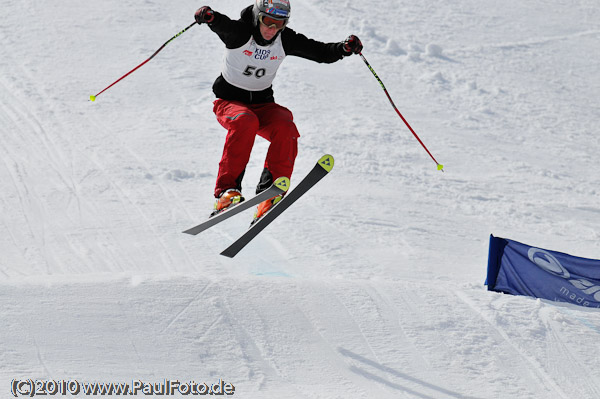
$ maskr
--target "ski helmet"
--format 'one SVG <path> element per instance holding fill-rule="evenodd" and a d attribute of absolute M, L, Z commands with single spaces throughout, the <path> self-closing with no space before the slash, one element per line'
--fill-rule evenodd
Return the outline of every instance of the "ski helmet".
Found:
<path fill-rule="evenodd" d="M 256 0 L 253 9 L 253 21 L 255 26 L 258 26 L 260 18 L 264 16 L 267 16 L 274 19 L 284 21 L 284 26 L 287 25 L 290 15 L 291 11 L 290 0 Z"/>

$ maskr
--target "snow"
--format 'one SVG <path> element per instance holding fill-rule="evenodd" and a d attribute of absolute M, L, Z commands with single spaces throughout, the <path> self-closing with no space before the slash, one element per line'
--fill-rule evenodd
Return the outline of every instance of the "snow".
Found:
<path fill-rule="evenodd" d="M 64 1 L 46 5 L 0 0 L 4 12 L 0 28 L 0 303 L 0 396 L 9 397 L 11 380 L 24 378 L 112 382 L 180 380 L 233 383 L 240 398 L 600 398 L 600 313 L 596 310 L 485 291 L 485 279 L 489 233 L 583 257 L 600 259 L 600 179 L 597 170 L 600 75 L 600 10 L 596 0 L 415 2 L 397 0 L 378 7 L 347 1 L 296 1 L 290 27 L 322 41 L 338 41 L 356 33 L 366 45 L 363 53 L 386 86 L 400 110 L 444 169 L 442 174 L 397 116 L 376 81 L 358 55 L 328 66 L 289 56 L 274 83 L 276 100 L 292 110 L 302 137 L 293 182 L 306 173 L 323 153 L 332 153 L 337 163 L 332 172 L 232 260 L 217 255 L 247 228 L 251 214 L 242 214 L 193 238 L 180 232 L 202 221 L 211 210 L 213 187 L 225 133 L 213 116 L 211 84 L 220 71 L 223 44 L 204 26 L 190 28 L 147 64 L 90 103 L 89 98 L 150 56 L 161 44 L 191 23 L 199 4 L 189 1 Z M 251 195 L 259 177 L 268 143 L 258 138 L 244 181 L 244 191 Z M 246 3 L 206 1 L 212 7 L 235 18 Z"/>

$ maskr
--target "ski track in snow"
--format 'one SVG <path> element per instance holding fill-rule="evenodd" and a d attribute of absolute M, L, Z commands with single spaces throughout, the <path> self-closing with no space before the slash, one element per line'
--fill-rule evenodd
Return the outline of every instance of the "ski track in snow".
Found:
<path fill-rule="evenodd" d="M 458 398 L 578 399 L 600 397 L 600 313 L 593 309 L 487 292 L 483 286 L 489 233 L 585 257 L 600 258 L 600 179 L 594 168 L 600 141 L 598 134 L 600 79 L 600 12 L 596 0 L 509 2 L 463 0 L 452 4 L 438 0 L 418 3 L 399 0 L 375 9 L 348 0 L 295 2 L 290 27 L 321 41 L 340 41 L 353 32 L 363 40 L 365 54 L 402 113 L 445 169 L 441 174 L 387 102 L 382 89 L 358 56 L 327 66 L 289 56 L 274 83 L 276 100 L 293 111 L 300 133 L 300 150 L 291 184 L 300 179 L 323 153 L 332 153 L 336 162 L 333 171 L 232 260 L 217 255 L 247 228 L 252 214 L 241 214 L 193 238 L 180 233 L 210 214 L 214 181 L 225 135 L 212 113 L 212 82 L 219 72 L 223 45 L 206 26 L 195 26 L 172 42 L 151 62 L 91 102 L 85 100 L 147 58 L 162 43 L 188 24 L 199 5 L 188 1 L 174 5 L 165 1 L 84 3 L 68 0 L 53 7 L 0 0 L 4 14 L 0 27 L 0 158 L 0 389 L 6 393 L 12 378 L 43 378 L 125 382 L 138 379 L 154 382 L 169 378 L 213 382 L 221 378 L 236 385 L 236 398 Z M 251 195 L 262 170 L 268 143 L 258 138 L 242 186 Z M 232 17 L 239 15 L 240 2 L 206 2 Z"/>

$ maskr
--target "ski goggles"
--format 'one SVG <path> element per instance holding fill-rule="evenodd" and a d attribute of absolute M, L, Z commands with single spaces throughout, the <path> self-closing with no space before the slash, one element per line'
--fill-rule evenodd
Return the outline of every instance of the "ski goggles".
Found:
<path fill-rule="evenodd" d="M 281 30 L 285 27 L 287 23 L 287 19 L 277 19 L 270 17 L 266 15 L 260 15 L 259 18 L 260 23 L 269 28 L 275 28 L 279 30 Z"/>

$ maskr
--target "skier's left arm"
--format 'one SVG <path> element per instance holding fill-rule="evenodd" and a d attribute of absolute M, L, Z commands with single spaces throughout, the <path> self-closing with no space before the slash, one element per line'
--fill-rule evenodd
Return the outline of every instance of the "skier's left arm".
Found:
<path fill-rule="evenodd" d="M 354 35 L 349 36 L 344 42 L 325 43 L 310 39 L 305 36 L 294 31 L 286 27 L 282 33 L 282 41 L 286 55 L 292 55 L 297 56 L 321 63 L 333 63 L 347 56 L 360 53 L 363 47 L 359 38 Z"/>

